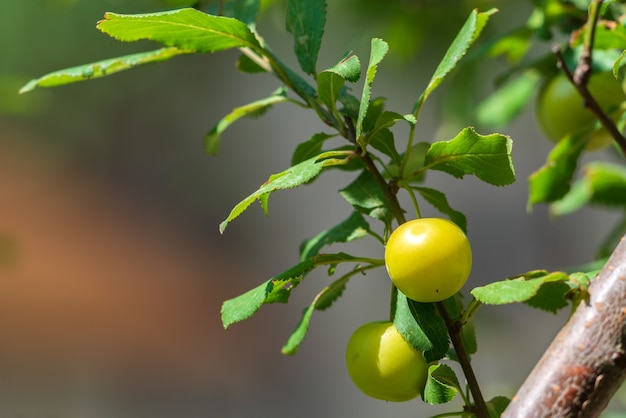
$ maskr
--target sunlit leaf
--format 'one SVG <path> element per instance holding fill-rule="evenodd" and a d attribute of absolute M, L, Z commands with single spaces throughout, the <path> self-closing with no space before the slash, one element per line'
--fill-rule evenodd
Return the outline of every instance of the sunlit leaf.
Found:
<path fill-rule="evenodd" d="M 387 53 L 389 49 L 388 43 L 381 39 L 375 38 L 371 40 L 371 48 L 369 61 L 366 76 L 366 80 L 363 89 L 356 126 L 356 133 L 357 139 L 361 138 L 363 130 L 363 123 L 370 105 L 371 93 L 372 85 L 377 72 L 378 65 Z"/>
<path fill-rule="evenodd" d="M 431 169 L 442 171 L 461 179 L 465 174 L 472 174 L 491 185 L 502 186 L 514 183 L 515 175 L 512 158 L 512 142 L 510 138 L 501 134 L 479 135 L 472 127 L 463 129 L 453 140 L 433 143 L 428 151 L 425 161 L 425 166 Z"/>
<path fill-rule="evenodd" d="M 407 298 L 402 292 L 398 291 L 395 302 L 394 324 L 402 336 L 418 351 L 423 351 L 426 359 L 429 362 L 438 360 L 444 357 L 450 346 L 446 324 L 436 310 L 435 304 L 431 303 L 420 303 Z"/>
<path fill-rule="evenodd" d="M 172 46 L 183 50 L 197 52 L 214 52 L 237 47 L 249 47 L 253 49 L 259 49 L 260 45 L 255 37 L 246 24 L 236 19 L 222 16 L 213 16 L 192 8 L 185 8 L 176 10 L 154 13 L 126 15 L 107 12 L 105 18 L 97 23 L 97 28 L 115 39 L 128 42 L 142 40 L 151 40 L 167 46 Z"/>
<path fill-rule="evenodd" d="M 337 101 L 342 92 L 345 81 L 356 82 L 360 77 L 360 63 L 358 57 L 354 55 L 348 55 L 341 60 L 337 65 L 318 74 L 317 79 L 317 90 L 321 101 L 330 109 L 334 109 Z"/>
<path fill-rule="evenodd" d="M 455 373 L 448 365 L 442 364 L 429 365 L 428 376 L 423 393 L 423 401 L 429 404 L 436 405 L 446 403 L 455 398 L 460 388 L 459 382 Z"/>
<path fill-rule="evenodd" d="M 480 12 L 473 10 L 447 51 L 436 69 L 425 90 L 416 103 L 413 110 L 413 114 L 417 116 L 423 104 L 428 97 L 439 85 L 448 73 L 454 69 L 458 63 L 466 54 L 470 47 L 481 33 L 489 18 L 493 14 L 498 10 L 492 9 L 486 12 Z"/>
<path fill-rule="evenodd" d="M 528 205 L 530 209 L 535 203 L 547 202 L 553 202 L 563 197 L 570 190 L 570 186 L 576 170 L 579 158 L 587 142 L 579 135 L 567 137 L 557 143 L 548 156 L 545 164 L 539 169 L 529 176 L 529 192 Z"/>
<path fill-rule="evenodd" d="M 273 277 L 255 288 L 239 296 L 228 300 L 223 303 L 221 311 L 222 324 L 226 328 L 232 324 L 246 319 L 256 313 L 264 303 L 270 303 L 277 302 L 286 303 L 289 297 L 291 290 L 299 284 L 303 276 L 315 266 L 314 260 L 306 260 L 300 262 L 295 266 L 280 274 Z"/>
<path fill-rule="evenodd" d="M 241 118 L 254 116 L 258 115 L 277 103 L 288 101 L 285 88 L 280 88 L 266 98 L 256 101 L 250 103 L 236 108 L 227 115 L 221 119 L 215 127 L 204 136 L 204 147 L 206 152 L 211 155 L 216 155 L 218 150 L 222 133 L 233 123 Z"/>
<path fill-rule="evenodd" d="M 306 259 L 318 254 L 322 247 L 336 243 L 345 243 L 368 235 L 369 231 L 369 225 L 359 212 L 353 212 L 347 219 L 331 228 L 323 231 L 314 237 L 302 243 L 300 249 L 301 259 Z"/>
<path fill-rule="evenodd" d="M 566 273 L 560 272 L 550 272 L 537 271 L 535 275 L 531 273 L 515 278 L 491 283 L 487 285 L 475 288 L 470 293 L 480 302 L 486 304 L 498 305 L 514 303 L 525 303 L 530 306 L 548 311 L 553 313 L 567 306 L 565 295 L 573 286 L 569 284 L 571 279 Z"/>
<path fill-rule="evenodd" d="M 279 190 L 293 188 L 308 183 L 320 174 L 324 167 L 328 165 L 328 161 L 333 161 L 325 159 L 337 154 L 331 151 L 322 154 L 304 161 L 281 172 L 273 175 L 256 191 L 237 204 L 231 211 L 227 218 L 220 224 L 220 233 L 224 231 L 228 224 L 242 213 L 256 200 L 260 201 L 266 214 L 267 214 L 267 199 L 272 192 Z"/>
<path fill-rule="evenodd" d="M 192 52 L 179 49 L 175 47 L 169 47 L 147 52 L 138 53 L 99 61 L 92 63 L 64 69 L 52 72 L 41 77 L 30 81 L 20 89 L 20 93 L 24 93 L 32 90 L 37 87 L 49 87 L 56 86 L 103 77 L 122 71 L 130 69 L 140 65 L 153 63 L 168 60 L 175 56 Z"/>

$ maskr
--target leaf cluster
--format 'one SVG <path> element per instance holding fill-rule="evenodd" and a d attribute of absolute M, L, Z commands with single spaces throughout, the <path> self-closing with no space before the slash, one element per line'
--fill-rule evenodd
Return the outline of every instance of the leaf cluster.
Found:
<path fill-rule="evenodd" d="M 351 278 L 384 266 L 384 259 L 342 251 L 325 253 L 325 249 L 345 246 L 358 239 L 372 239 L 383 246 L 394 224 L 406 221 L 407 211 L 399 205 L 398 192 L 406 193 L 412 201 L 415 216 L 421 217 L 420 205 L 425 201 L 466 231 L 468 221 L 462 212 L 453 208 L 444 191 L 425 185 L 429 171 L 438 171 L 459 179 L 469 175 L 494 186 L 504 186 L 515 182 L 511 138 L 500 133 L 481 134 L 473 127 L 466 127 L 450 138 L 432 142 L 419 139 L 420 114 L 427 100 L 464 59 L 495 11 L 472 11 L 440 61 L 423 91 L 416 91 L 413 108 L 402 111 L 387 110 L 385 98 L 374 94 L 376 76 L 389 50 L 389 44 L 381 38 L 371 38 L 369 58 L 365 67 L 353 52 L 342 53 L 334 66 L 320 70 L 317 65 L 326 23 L 326 0 L 288 0 L 286 12 L 286 29 L 291 35 L 299 69 L 290 68 L 277 56 L 257 31 L 254 22 L 260 9 L 259 0 L 233 0 L 217 14 L 190 8 L 138 15 L 106 14 L 96 27 L 106 35 L 123 42 L 149 40 L 159 44 L 155 50 L 91 63 L 47 74 L 26 84 L 21 92 L 96 78 L 143 65 L 171 59 L 178 55 L 208 53 L 234 49 L 240 52 L 236 68 L 244 73 L 271 73 L 280 84 L 267 96 L 235 108 L 206 133 L 203 143 L 208 154 L 216 154 L 229 126 L 243 118 L 259 116 L 276 104 L 293 104 L 313 111 L 325 128 L 299 144 L 294 142 L 291 165 L 270 175 L 259 187 L 237 203 L 219 226 L 221 234 L 257 200 L 265 214 L 269 216 L 269 197 L 273 192 L 305 186 L 330 170 L 341 170 L 354 175 L 338 192 L 346 202 L 346 219 L 303 241 L 295 264 L 248 291 L 223 303 L 221 313 L 224 328 L 253 316 L 264 304 L 287 303 L 292 293 L 313 269 L 325 268 L 332 280 L 313 296 L 281 352 L 295 355 L 305 338 L 314 312 L 327 309 L 342 296 Z M 432 363 L 423 397 L 427 403 L 445 403 L 460 393 L 469 407 L 472 403 L 451 368 L 439 360 L 458 360 L 475 352 L 477 347 L 471 316 L 480 304 L 524 303 L 550 312 L 584 300 L 588 276 L 538 271 L 472 290 L 475 299 L 466 306 L 459 294 L 440 305 L 415 302 L 392 287 L 391 318 L 403 337 Z M 626 173 L 619 167 L 591 164 L 575 187 L 568 187 L 585 144 L 572 138 L 558 144 L 545 166 L 531 178 L 531 203 L 554 202 L 555 211 L 565 214 L 587 204 L 625 205 Z M 504 111 L 494 125 L 510 121 L 527 95 L 516 94 L 536 81 L 540 63 L 520 65 L 514 71 L 523 74 L 506 85 L 481 108 L 501 107 Z M 482 50 L 520 62 L 526 51 L 510 34 Z M 545 31 L 562 21 L 546 14 L 548 9 L 538 6 L 537 13 L 544 12 L 543 20 L 533 17 L 522 32 L 527 38 L 546 36 Z M 506 398 L 495 398 L 486 405 L 496 416 L 506 407 Z M 451 346 L 451 333 L 459 331 L 463 342 L 463 354 Z M 618 41 L 607 32 L 600 39 L 608 45 Z M 399 137 L 397 124 L 409 129 L 407 137 Z"/>
<path fill-rule="evenodd" d="M 626 51 L 626 28 L 623 17 L 626 13 L 626 7 L 623 2 L 611 1 L 602 2 L 602 8 L 594 12 L 594 2 L 546 0 L 534 3 L 534 10 L 525 23 L 515 28 L 488 43 L 477 53 L 477 57 L 498 57 L 504 59 L 510 67 L 498 78 L 495 91 L 477 107 L 476 115 L 479 125 L 495 128 L 505 127 L 531 104 L 537 93 L 557 74 L 564 73 L 575 83 L 574 74 L 589 59 L 589 73 L 608 72 L 623 83 Z M 556 143 L 542 166 L 529 176 L 528 210 L 538 204 L 549 204 L 552 215 L 559 216 L 566 215 L 589 205 L 605 207 L 623 214 L 614 231 L 599 248 L 597 258 L 606 258 L 608 249 L 615 248 L 616 238 L 626 233 L 626 199 L 624 178 L 618 173 L 623 172 L 623 154 L 616 145 L 608 151 L 609 157 L 618 156 L 622 162 L 618 164 L 611 161 L 593 161 L 581 167 L 581 159 L 590 151 L 586 146 L 591 137 L 587 131 L 571 132 Z M 622 105 L 611 116 L 622 135 L 626 126 L 626 106 Z M 598 122 L 591 129 L 599 129 L 602 125 Z M 546 45 L 551 46 L 546 52 Z"/>

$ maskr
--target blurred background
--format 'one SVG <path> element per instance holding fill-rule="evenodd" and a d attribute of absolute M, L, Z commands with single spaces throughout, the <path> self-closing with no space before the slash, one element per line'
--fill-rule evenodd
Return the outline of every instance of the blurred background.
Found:
<path fill-rule="evenodd" d="M 94 28 L 105 12 L 138 13 L 172 8 L 172 3 L 156 0 L 24 0 L 0 4 L 0 417 L 261 417 L 424 417 L 452 409 L 429 407 L 418 400 L 397 405 L 368 399 L 351 384 L 344 367 L 344 347 L 351 333 L 362 323 L 387 317 L 389 284 L 383 269 L 352 281 L 343 297 L 330 310 L 314 314 L 308 337 L 295 357 L 282 356 L 279 350 L 299 320 L 301 311 L 329 280 L 323 271 L 310 274 L 287 305 L 263 307 L 253 318 L 224 330 L 219 319 L 221 302 L 247 290 L 296 263 L 300 242 L 346 218 L 352 209 L 336 192 L 352 180 L 346 173 L 328 173 L 309 186 L 272 195 L 269 219 L 255 204 L 220 235 L 217 228 L 235 203 L 256 189 L 269 175 L 287 168 L 294 146 L 326 128 L 307 111 L 288 105 L 277 106 L 260 119 L 239 121 L 226 132 L 218 157 L 204 155 L 201 137 L 234 107 L 265 97 L 279 86 L 269 75 L 244 75 L 235 71 L 236 52 L 180 57 L 159 65 L 143 67 L 102 79 L 18 95 L 17 90 L 29 80 L 58 69 L 154 48 L 151 43 L 120 44 Z M 542 164 L 551 146 L 536 129 L 531 108 L 502 132 L 512 137 L 518 182 L 506 188 L 495 188 L 470 178 L 459 181 L 434 173 L 426 185 L 444 190 L 453 207 L 466 213 L 475 260 L 468 288 L 538 268 L 559 269 L 592 261 L 595 249 L 618 219 L 612 212 L 590 210 L 553 220 L 543 206 L 526 212 L 527 176 Z M 379 67 L 373 94 L 388 97 L 388 109 L 408 113 L 446 48 L 472 8 L 500 8 L 487 27 L 485 39 L 521 25 L 532 11 L 532 2 L 391 0 L 337 0 L 329 2 L 328 22 L 318 68 L 329 68 L 349 49 L 367 62 L 371 37 L 388 39 L 392 51 Z M 487 399 L 501 394 L 511 397 L 567 317 L 520 307 L 483 307 L 476 316 L 479 348 L 473 360 Z M 506 67 L 494 60 L 472 65 L 445 82 L 425 106 L 418 135 L 424 140 L 448 140 L 469 122 L 462 117 L 493 88 L 493 77 Z M 284 30 L 284 4 L 277 0 L 264 12 L 257 28 L 281 58 L 295 65 L 290 35 Z M 383 257 L 375 243 L 363 242 L 354 247 L 370 256 Z M 619 394 L 610 408 L 617 414 L 626 409 Z M 595 153 L 592 158 L 613 158 Z"/>

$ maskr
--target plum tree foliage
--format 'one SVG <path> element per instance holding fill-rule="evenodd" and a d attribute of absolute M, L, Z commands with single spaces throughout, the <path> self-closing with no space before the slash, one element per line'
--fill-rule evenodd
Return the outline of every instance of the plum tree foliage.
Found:
<path fill-rule="evenodd" d="M 621 134 L 626 118 L 621 90 L 608 115 L 600 92 L 586 87 L 596 71 L 620 80 L 626 47 L 625 5 L 618 1 L 533 1 L 533 11 L 524 24 L 496 37 L 484 39 L 483 29 L 499 16 L 496 9 L 470 11 L 422 90 L 416 92 L 411 109 L 388 109 L 386 97 L 374 95 L 377 73 L 391 48 L 387 40 L 371 38 L 369 56 L 360 57 L 351 52 L 337 55 L 335 65 L 321 69 L 318 61 L 327 21 L 326 0 L 286 0 L 284 26 L 293 39 L 293 51 L 276 52 L 267 44 L 255 23 L 263 6 L 259 0 L 233 0 L 216 2 L 173 2 L 171 10 L 141 14 L 106 13 L 96 29 L 121 42 L 152 41 L 157 49 L 59 70 L 29 81 L 21 92 L 103 77 L 147 64 L 165 61 L 186 54 L 204 54 L 227 50 L 238 50 L 237 69 L 245 74 L 269 73 L 278 81 L 275 90 L 267 96 L 235 108 L 205 133 L 204 151 L 215 156 L 229 126 L 243 118 L 259 116 L 274 105 L 296 105 L 307 109 L 322 122 L 320 131 L 301 143 L 294 143 L 291 165 L 277 170 L 237 204 L 218 227 L 222 233 L 257 200 L 267 215 L 270 194 L 282 190 L 303 187 L 333 169 L 346 173 L 346 183 L 339 185 L 339 193 L 348 203 L 344 220 L 303 241 L 299 249 L 300 257 L 286 270 L 262 281 L 256 287 L 223 303 L 221 317 L 225 328 L 252 316 L 266 304 L 285 303 L 311 271 L 322 267 L 333 280 L 313 296 L 281 351 L 293 356 L 305 339 L 313 312 L 330 308 L 348 288 L 351 278 L 385 266 L 385 260 L 373 255 L 349 253 L 352 240 L 372 240 L 383 249 L 395 229 L 413 218 L 421 219 L 420 207 L 427 202 L 462 234 L 471 220 L 450 205 L 445 191 L 429 186 L 427 173 L 437 170 L 460 180 L 469 175 L 493 186 L 507 186 L 516 180 L 512 156 L 513 139 L 501 132 L 531 101 L 535 93 L 546 81 L 562 76 L 581 97 L 579 110 L 613 139 L 615 154 L 626 153 L 626 141 Z M 597 262 L 567 272 L 536 270 L 524 273 L 512 272 L 510 277 L 470 290 L 470 300 L 457 292 L 467 277 L 471 263 L 462 266 L 463 280 L 450 284 L 442 271 L 461 262 L 456 254 L 441 257 L 428 280 L 442 280 L 435 288 L 452 290 L 442 298 L 415 301 L 391 285 L 390 318 L 380 318 L 422 362 L 424 376 L 416 379 L 423 402 L 441 405 L 460 395 L 466 407 L 458 415 L 499 416 L 509 404 L 509 393 L 485 401 L 472 368 L 471 355 L 478 349 L 471 318 L 480 306 L 521 303 L 550 312 L 570 307 L 574 311 L 589 301 L 589 286 L 626 229 L 625 216 L 598 251 Z M 588 135 L 573 128 L 563 130 L 556 142 L 545 163 L 528 178 L 528 208 L 547 203 L 555 215 L 564 215 L 589 205 L 600 205 L 623 212 L 626 207 L 626 170 L 622 163 L 594 161 L 579 168 L 580 157 L 588 150 Z M 443 141 L 424 141 L 420 134 L 420 112 L 447 77 L 472 60 L 505 59 L 509 68 L 497 79 L 495 92 L 476 106 L 473 122 L 490 133 L 468 126 Z M 420 255 L 403 255 L 402 265 L 416 265 L 450 247 L 449 232 L 421 243 Z M 459 362 L 468 390 L 464 387 L 448 362 Z M 417 269 L 402 280 L 418 283 L 426 273 Z M 287 65 L 283 54 L 296 54 L 298 68 Z M 412 207 L 401 207 L 398 194 L 408 194 Z M 538 46 L 554 43 L 553 51 L 536 53 Z M 366 348 L 367 358 L 375 358 L 373 347 Z M 384 7 L 364 1 L 362 8 Z M 406 80 L 407 87 L 417 80 Z"/>

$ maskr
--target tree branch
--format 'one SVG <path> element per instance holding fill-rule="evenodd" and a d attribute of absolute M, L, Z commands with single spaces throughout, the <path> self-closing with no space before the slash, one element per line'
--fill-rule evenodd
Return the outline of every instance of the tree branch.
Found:
<path fill-rule="evenodd" d="M 519 390 L 502 416 L 506 418 L 529 417 L 557 417 L 568 418 L 579 417 L 583 418 L 598 417 L 626 377 L 626 235 L 621 241 L 600 273 L 591 283 L 589 288 L 590 298 L 589 303 L 581 303 L 566 325 L 559 333 Z"/>
<path fill-rule="evenodd" d="M 621 150 L 623 155 L 626 157 L 626 139 L 619 130 L 614 122 L 604 111 L 590 92 L 587 85 L 592 72 L 592 57 L 596 28 L 600 13 L 603 0 L 593 0 L 590 6 L 582 52 L 575 69 L 573 72 L 568 68 L 562 53 L 558 46 L 553 49 L 554 53 L 556 54 L 559 65 L 572 84 L 577 90 L 582 98 L 585 105 L 598 119 L 603 127 L 608 131 Z"/>
<path fill-rule="evenodd" d="M 461 333 L 463 324 L 452 319 L 443 302 L 436 302 L 436 306 L 446 325 L 451 341 L 456 353 L 474 401 L 474 411 L 477 418 L 489 417 L 489 413 L 478 382 L 472 367 L 469 356 L 466 350 L 463 342 Z"/>

